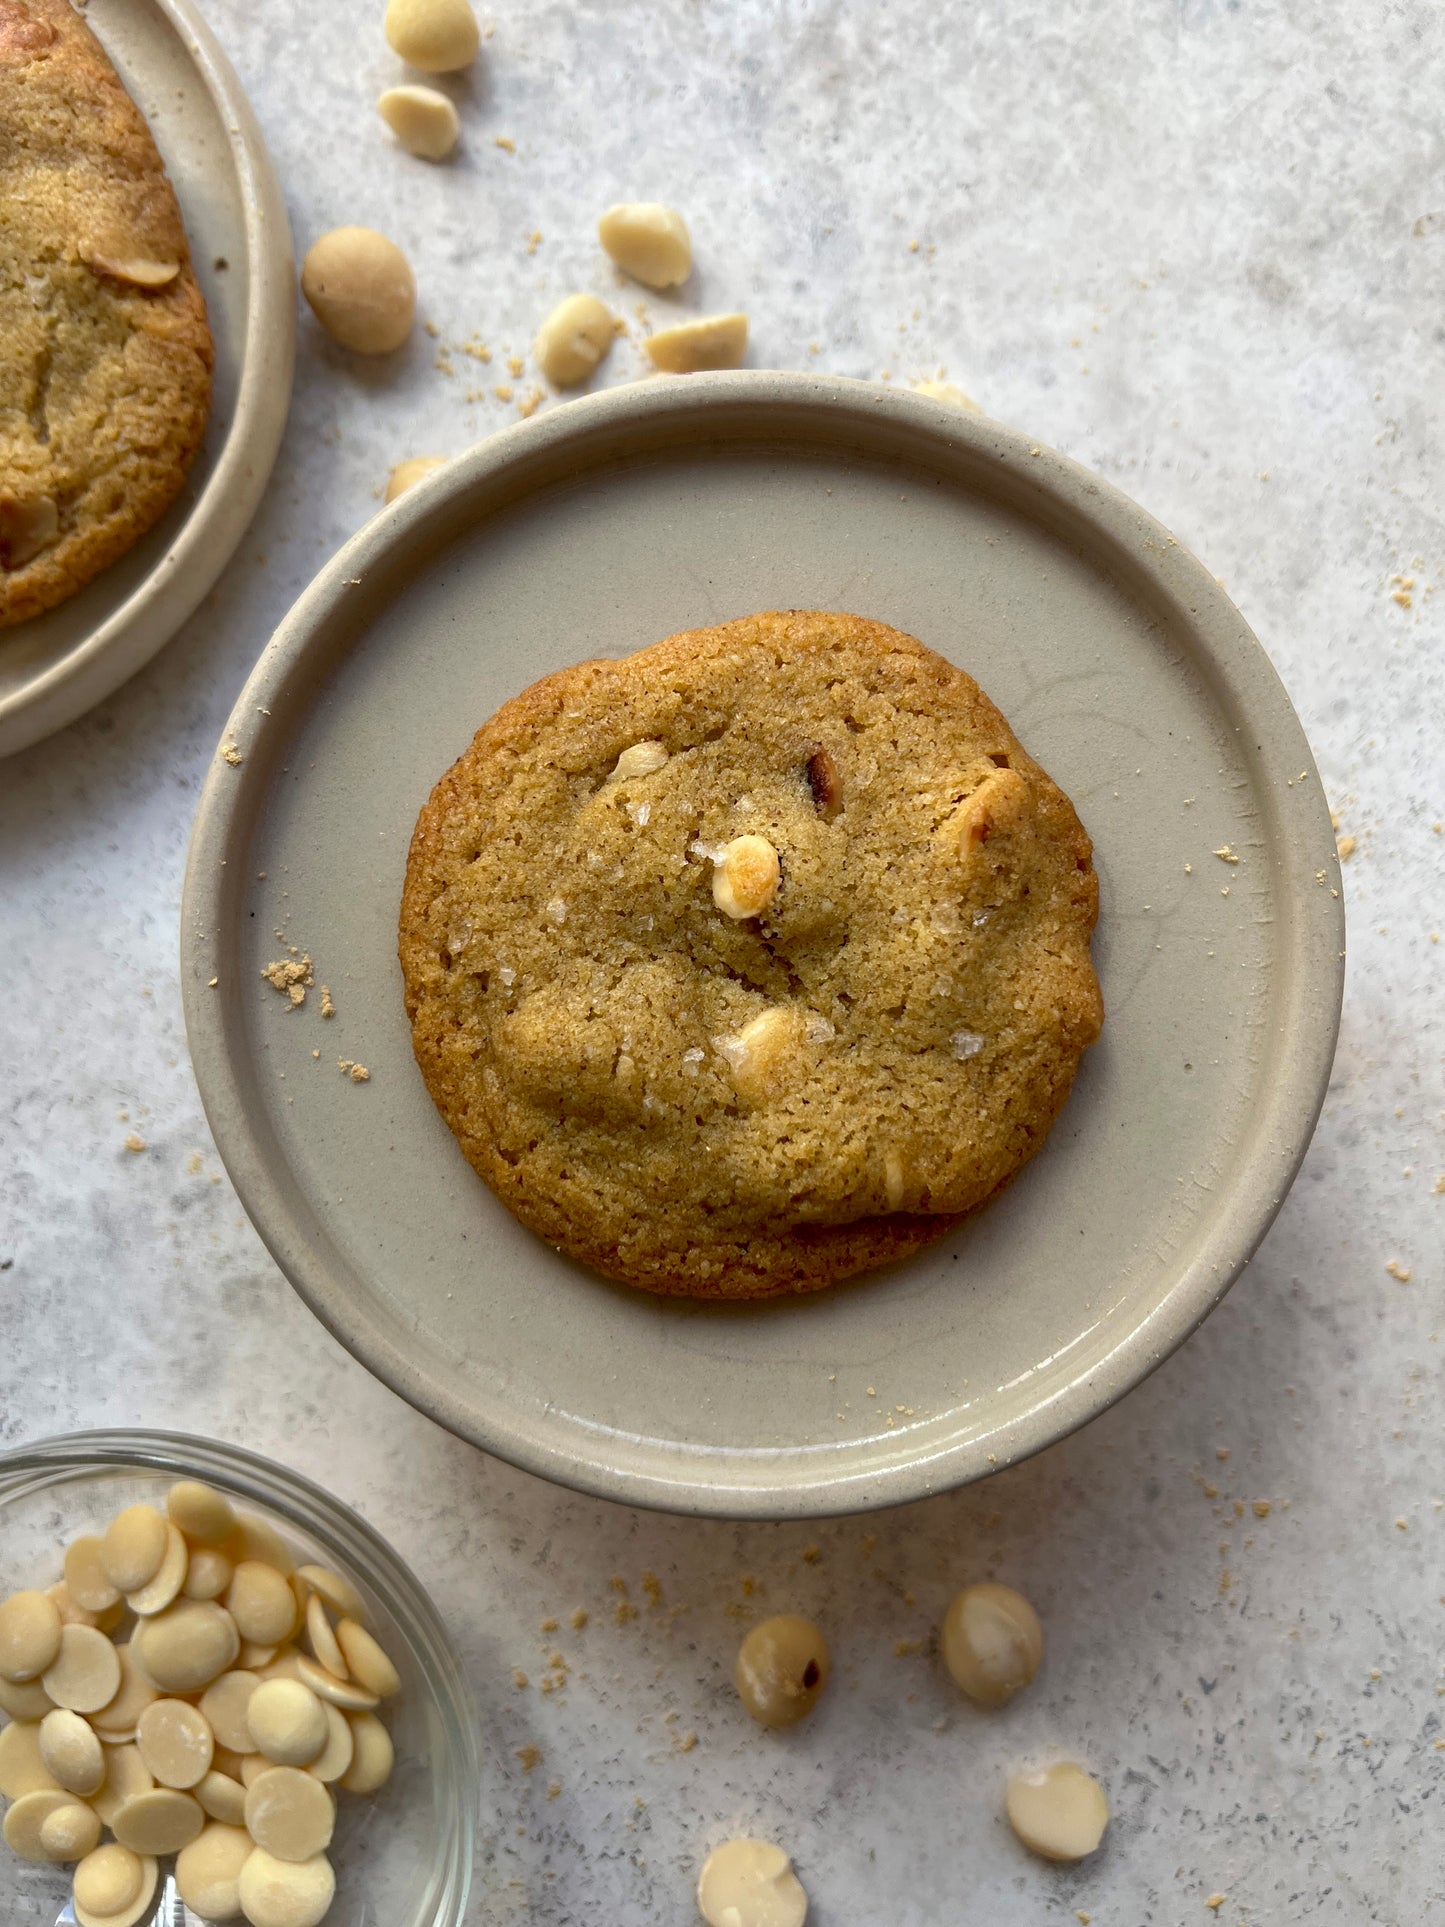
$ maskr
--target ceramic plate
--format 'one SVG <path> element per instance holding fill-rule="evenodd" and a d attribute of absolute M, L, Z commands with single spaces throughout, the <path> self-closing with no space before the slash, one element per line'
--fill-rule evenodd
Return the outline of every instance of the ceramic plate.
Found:
<path fill-rule="evenodd" d="M 1136 506 L 1096 477 L 1005 427 L 908 394 L 812 376 L 744 373 L 633 385 L 570 404 L 486 441 L 375 518 L 318 577 L 269 645 L 231 719 L 234 762 L 218 759 L 200 802 L 185 890 L 183 971 L 188 1032 L 207 1113 L 238 1191 L 280 1265 L 334 1333 L 395 1389 L 456 1432 L 524 1467 L 598 1494 L 680 1510 L 731 1515 L 809 1515 L 900 1502 L 986 1473 L 1055 1439 L 1117 1399 L 1180 1342 L 1226 1291 L 1271 1222 L 1308 1142 L 1331 1064 L 1342 981 L 1343 923 L 1330 819 L 1299 723 L 1265 655 L 1211 576 Z M 997 1203 L 919 1258 L 814 1297 L 733 1308 L 654 1300 L 570 1264 L 519 1227 L 474 1176 L 433 1107 L 411 1056 L 394 935 L 409 834 L 432 785 L 494 708 L 540 675 L 590 655 L 623 655 L 677 630 L 788 605 L 848 610 L 908 630 L 974 674 L 1075 804 L 1095 840 L 1103 906 L 1095 947 L 1109 1018 L 1046 1147 Z M 294 1011 L 260 973 L 295 950 L 314 959 L 316 987 Z"/>
<path fill-rule="evenodd" d="M 85 588 L 49 613 L 0 634 L 0 756 L 12 754 L 62 727 L 107 696 L 151 658 L 195 609 L 235 550 L 260 500 L 279 446 L 289 402 L 295 331 L 295 287 L 288 216 L 258 126 L 233 71 L 191 0 L 90 0 L 84 14 L 151 126 L 179 200 L 215 343 L 214 399 L 206 438 L 176 502 L 152 530 Z"/>

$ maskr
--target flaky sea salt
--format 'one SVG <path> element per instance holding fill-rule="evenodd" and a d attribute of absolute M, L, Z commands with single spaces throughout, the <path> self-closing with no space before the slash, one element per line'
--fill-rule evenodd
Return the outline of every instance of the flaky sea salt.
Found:
<path fill-rule="evenodd" d="M 810 1013 L 805 1023 L 804 1036 L 809 1043 L 824 1043 L 834 1040 L 837 1030 L 830 1020 L 821 1014 Z"/>
<path fill-rule="evenodd" d="M 727 845 L 720 843 L 709 843 L 700 838 L 694 838 L 688 845 L 688 853 L 717 864 L 725 857 Z"/>
<path fill-rule="evenodd" d="M 564 922 L 567 914 L 567 903 L 558 896 L 548 901 L 545 907 L 546 914 L 551 920 L 559 925 Z"/>
<path fill-rule="evenodd" d="M 950 1041 L 952 1053 L 955 1059 L 965 1061 L 979 1054 L 984 1047 L 986 1040 L 982 1035 L 965 1030 L 960 1030 L 952 1034 Z"/>
<path fill-rule="evenodd" d="M 693 1046 L 683 1052 L 681 1062 L 689 1074 L 696 1074 L 697 1068 L 704 1060 L 705 1052 L 701 1047 Z"/>
<path fill-rule="evenodd" d="M 647 802 L 630 802 L 625 803 L 627 814 L 638 827 L 645 827 L 650 819 L 651 811 L 651 804 Z"/>
<path fill-rule="evenodd" d="M 499 980 L 504 987 L 510 989 L 515 983 L 518 974 L 514 968 L 505 965 L 499 967 L 497 973 Z"/>
<path fill-rule="evenodd" d="M 720 1035 L 710 1038 L 714 1048 L 727 1062 L 732 1070 L 737 1071 L 746 1063 L 749 1055 L 748 1047 L 738 1035 Z"/>

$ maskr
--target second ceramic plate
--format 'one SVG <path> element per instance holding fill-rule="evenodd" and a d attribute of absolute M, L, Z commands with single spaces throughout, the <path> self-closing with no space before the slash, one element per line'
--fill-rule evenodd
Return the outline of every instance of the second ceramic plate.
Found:
<path fill-rule="evenodd" d="M 1265 1232 L 1303 1155 L 1326 1084 L 1338 1018 L 1343 926 L 1330 821 L 1298 722 L 1263 652 L 1211 577 L 1141 510 L 1095 477 L 1000 425 L 903 394 L 810 376 L 737 374 L 640 385 L 577 402 L 485 442 L 379 516 L 323 572 L 268 647 L 238 705 L 196 820 L 182 921 L 187 1025 L 200 1086 L 222 1155 L 263 1238 L 315 1311 L 370 1368 L 450 1428 L 521 1465 L 590 1491 L 685 1511 L 784 1516 L 896 1503 L 985 1473 L 1062 1435 L 1137 1383 L 1217 1302 Z M 844 609 L 906 629 L 974 674 L 1074 802 L 1095 840 L 1103 906 L 1095 948 L 1109 1019 L 1047 1146 L 999 1202 L 910 1263 L 804 1300 L 725 1308 L 649 1299 L 570 1264 L 519 1227 L 473 1175 L 432 1105 L 412 1059 L 394 938 L 408 836 L 432 785 L 495 707 L 540 675 L 587 656 L 626 654 L 674 631 L 778 606 Z M 295 1009 L 261 975 L 274 960 L 311 958 L 316 985 Z"/>

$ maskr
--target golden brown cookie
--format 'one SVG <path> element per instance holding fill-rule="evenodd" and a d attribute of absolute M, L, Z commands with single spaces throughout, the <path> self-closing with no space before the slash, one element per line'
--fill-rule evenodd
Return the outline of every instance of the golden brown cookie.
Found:
<path fill-rule="evenodd" d="M 605 1273 L 655 1292 L 735 1299 L 812 1289 L 922 1247 L 999 1190 L 1040 1146 L 1103 1019 L 1088 947 L 1098 908 L 1090 841 L 1070 804 L 970 678 L 908 635 L 850 616 L 794 610 L 676 636 L 621 661 L 590 661 L 545 678 L 502 707 L 431 794 L 413 835 L 401 912 L 400 951 L 416 1056 L 434 1100 L 478 1174 L 536 1234 Z"/>
<path fill-rule="evenodd" d="M 0 628 L 20 622 L 62 601 L 118 557 L 161 516 L 178 492 L 204 432 L 210 400 L 213 347 L 177 204 L 148 128 L 96 39 L 65 0 L 0 0 Z"/>

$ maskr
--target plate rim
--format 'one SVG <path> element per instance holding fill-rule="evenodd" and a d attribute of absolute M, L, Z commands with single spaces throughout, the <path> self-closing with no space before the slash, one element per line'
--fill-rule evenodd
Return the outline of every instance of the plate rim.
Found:
<path fill-rule="evenodd" d="M 181 982 L 187 1038 L 200 1094 L 219 1152 L 257 1233 L 302 1299 L 344 1348 L 407 1402 L 458 1436 L 524 1470 L 591 1496 L 677 1513 L 728 1518 L 814 1518 L 903 1503 L 985 1477 L 1064 1438 L 1131 1391 L 1189 1337 L 1235 1282 L 1274 1221 L 1307 1151 L 1327 1090 L 1339 1027 L 1344 981 L 1344 908 L 1324 791 L 1298 715 L 1266 652 L 1213 575 L 1149 513 L 1106 479 L 1014 428 L 905 391 L 813 373 L 741 371 L 605 389 L 479 442 L 363 525 L 319 572 L 277 627 L 237 699 L 222 742 L 230 740 L 327 639 L 328 626 L 353 587 L 372 569 L 396 565 L 445 525 L 467 495 L 504 487 L 508 469 L 536 468 L 566 449 L 668 417 L 687 424 L 749 410 L 809 409 L 850 421 L 880 418 L 920 445 L 1007 472 L 1013 489 L 1042 496 L 1096 532 L 1105 563 L 1121 558 L 1193 633 L 1235 707 L 1248 707 L 1257 750 L 1308 775 L 1287 818 L 1276 808 L 1269 849 L 1281 903 L 1291 909 L 1285 1011 L 1306 1018 L 1255 1135 L 1268 1149 L 1225 1207 L 1200 1223 L 1192 1259 L 1182 1264 L 1158 1304 L 1132 1322 L 1091 1370 L 1016 1418 L 941 1449 L 900 1456 L 897 1433 L 855 1442 L 855 1455 L 876 1444 L 877 1467 L 839 1476 L 821 1468 L 805 1480 L 737 1483 L 709 1475 L 726 1449 L 703 1448 L 672 1477 L 606 1463 L 599 1456 L 515 1437 L 435 1387 L 319 1259 L 267 1168 L 269 1133 L 253 1120 L 229 1050 L 223 1002 L 208 987 L 218 964 L 209 944 L 226 923 L 228 868 L 255 815 L 245 772 L 214 759 L 201 789 L 187 858 L 181 913 Z M 1322 873 L 1335 892 L 1322 903 L 1304 888 Z"/>
<path fill-rule="evenodd" d="M 294 253 L 288 210 L 254 110 L 230 61 L 193 0 L 148 0 L 176 37 L 215 107 L 239 184 L 248 259 L 249 286 L 235 406 L 214 468 L 167 548 L 129 594 L 103 617 L 90 634 L 0 702 L 0 759 L 40 743 L 110 696 L 155 656 L 199 606 L 231 559 L 243 538 L 270 479 L 288 419 L 294 371 L 297 320 L 294 290 Z M 184 201 L 183 187 L 172 178 L 178 199 Z"/>

